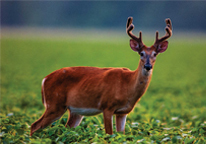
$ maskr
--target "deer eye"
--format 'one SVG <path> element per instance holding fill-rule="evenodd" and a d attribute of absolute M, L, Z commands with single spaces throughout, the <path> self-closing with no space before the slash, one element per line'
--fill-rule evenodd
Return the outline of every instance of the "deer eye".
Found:
<path fill-rule="evenodd" d="M 154 57 L 158 56 L 157 55 L 157 53 L 154 53 Z"/>
<path fill-rule="evenodd" d="M 144 55 L 143 51 L 142 53 L 141 51 L 140 56 L 143 57 Z"/>

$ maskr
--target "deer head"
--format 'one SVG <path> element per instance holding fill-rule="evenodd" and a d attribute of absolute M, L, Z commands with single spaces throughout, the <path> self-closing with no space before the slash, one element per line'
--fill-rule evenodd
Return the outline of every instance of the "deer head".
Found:
<path fill-rule="evenodd" d="M 165 20 L 166 22 L 166 29 L 165 27 L 166 32 L 165 36 L 159 39 L 158 36 L 159 34 L 157 30 L 156 34 L 156 38 L 155 42 L 151 47 L 147 47 L 147 46 L 143 44 L 142 39 L 142 33 L 140 30 L 139 34 L 139 38 L 132 33 L 133 28 L 134 30 L 134 25 L 132 24 L 133 18 L 131 17 L 129 17 L 127 21 L 126 30 L 127 34 L 131 37 L 130 42 L 130 46 L 133 51 L 138 52 L 138 53 L 140 56 L 140 64 L 142 68 L 148 72 L 149 71 L 153 68 L 156 58 L 156 56 L 160 53 L 162 53 L 167 49 L 168 45 L 168 41 L 166 41 L 168 38 L 172 36 L 172 24 L 170 19 L 169 18 Z"/>

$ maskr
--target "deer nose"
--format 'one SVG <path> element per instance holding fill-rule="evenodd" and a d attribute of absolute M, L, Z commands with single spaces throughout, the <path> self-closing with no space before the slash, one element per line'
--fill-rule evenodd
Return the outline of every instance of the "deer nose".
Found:
<path fill-rule="evenodd" d="M 144 68 L 148 71 L 152 69 L 152 65 L 150 64 L 146 64 L 145 63 Z"/>

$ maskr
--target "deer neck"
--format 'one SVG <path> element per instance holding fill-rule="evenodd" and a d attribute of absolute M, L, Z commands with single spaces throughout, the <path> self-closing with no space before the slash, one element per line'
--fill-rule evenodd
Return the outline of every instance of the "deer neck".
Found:
<path fill-rule="evenodd" d="M 142 67 L 144 67 L 141 63 L 140 61 L 138 67 L 134 72 L 134 77 L 133 81 L 134 79 L 133 86 L 134 84 L 133 91 L 133 100 L 135 103 L 140 100 L 141 96 L 145 93 L 148 87 L 151 80 L 152 74 L 152 70 L 154 69 L 149 70 L 151 71 L 147 71 Z"/>

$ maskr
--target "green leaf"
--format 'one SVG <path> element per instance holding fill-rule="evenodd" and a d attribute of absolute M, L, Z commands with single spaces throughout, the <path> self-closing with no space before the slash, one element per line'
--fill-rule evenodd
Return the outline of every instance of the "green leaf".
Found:
<path fill-rule="evenodd" d="M 24 130 L 22 129 L 18 129 L 16 130 L 19 135 L 23 135 L 24 134 Z"/>
<path fill-rule="evenodd" d="M 170 138 L 170 137 L 166 137 L 162 139 L 161 142 L 164 142 L 172 140 Z"/>

